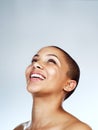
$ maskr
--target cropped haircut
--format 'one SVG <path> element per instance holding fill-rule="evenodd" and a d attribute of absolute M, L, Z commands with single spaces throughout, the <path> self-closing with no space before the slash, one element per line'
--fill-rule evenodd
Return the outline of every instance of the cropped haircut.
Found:
<path fill-rule="evenodd" d="M 65 51 L 59 47 L 55 46 L 50 46 L 58 49 L 62 52 L 63 52 L 63 53 L 65 57 L 65 59 L 68 65 L 69 69 L 67 73 L 67 75 L 70 79 L 75 80 L 77 84 L 76 85 L 75 89 L 67 93 L 64 100 L 68 98 L 75 90 L 78 84 L 80 76 L 80 69 L 78 65 L 74 59 Z"/>

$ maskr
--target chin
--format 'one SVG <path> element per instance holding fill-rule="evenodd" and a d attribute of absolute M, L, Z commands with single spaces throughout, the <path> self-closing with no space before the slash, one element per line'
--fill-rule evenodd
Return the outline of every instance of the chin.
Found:
<path fill-rule="evenodd" d="M 38 93 L 40 91 L 40 87 L 36 85 L 28 85 L 27 87 L 27 91 L 32 94 Z"/>

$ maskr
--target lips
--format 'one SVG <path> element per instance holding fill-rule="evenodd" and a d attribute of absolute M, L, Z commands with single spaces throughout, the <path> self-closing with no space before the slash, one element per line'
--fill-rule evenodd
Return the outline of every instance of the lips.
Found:
<path fill-rule="evenodd" d="M 31 73 L 30 76 L 31 79 L 35 79 L 44 80 L 45 78 L 45 76 L 43 74 L 39 73 Z"/>

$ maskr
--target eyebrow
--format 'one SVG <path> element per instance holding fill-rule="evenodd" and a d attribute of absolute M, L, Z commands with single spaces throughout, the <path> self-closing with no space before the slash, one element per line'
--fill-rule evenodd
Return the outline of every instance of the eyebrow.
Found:
<path fill-rule="evenodd" d="M 40 55 L 36 54 L 32 57 L 40 57 L 38 56 Z"/>
<path fill-rule="evenodd" d="M 47 56 L 53 56 L 57 58 L 59 61 L 59 58 L 54 54 L 47 54 Z M 35 54 L 34 57 L 39 57 L 39 55 L 37 54 Z"/>
<path fill-rule="evenodd" d="M 59 61 L 59 58 L 54 54 L 49 54 L 46 56 L 53 56 L 57 58 Z"/>
<path fill-rule="evenodd" d="M 54 54 L 47 54 L 47 56 L 53 56 L 57 58 L 59 61 L 59 58 Z M 35 54 L 34 57 L 39 57 L 39 55 L 37 54 Z"/>

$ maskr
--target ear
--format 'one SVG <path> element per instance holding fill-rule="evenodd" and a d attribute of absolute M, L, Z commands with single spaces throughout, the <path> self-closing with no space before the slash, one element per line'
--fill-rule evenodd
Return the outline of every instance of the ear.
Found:
<path fill-rule="evenodd" d="M 74 80 L 68 80 L 65 85 L 64 87 L 64 91 L 69 92 L 75 89 L 75 88 L 77 84 L 78 83 Z"/>

